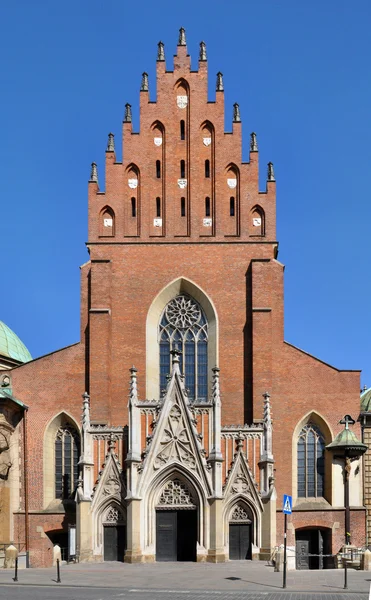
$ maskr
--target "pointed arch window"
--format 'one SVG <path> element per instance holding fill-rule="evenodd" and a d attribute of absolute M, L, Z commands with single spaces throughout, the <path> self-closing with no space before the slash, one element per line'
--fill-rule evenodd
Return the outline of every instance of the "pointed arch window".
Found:
<path fill-rule="evenodd" d="M 59 499 L 66 499 L 70 498 L 76 488 L 78 477 L 78 465 L 80 449 L 79 438 L 77 431 L 71 426 L 65 426 L 59 428 L 56 434 L 55 443 L 55 497 Z"/>
<path fill-rule="evenodd" d="M 325 442 L 324 437 L 319 428 L 312 423 L 308 423 L 301 431 L 298 438 L 297 449 L 297 459 L 298 471 L 297 475 L 298 485 L 298 497 L 324 497 L 325 456 Z"/>
<path fill-rule="evenodd" d="M 189 397 L 196 401 L 206 401 L 208 396 L 208 387 L 207 383 L 208 371 L 208 324 L 204 313 L 201 307 L 194 299 L 187 295 L 181 294 L 172 299 L 165 308 L 160 321 L 159 330 L 160 378 L 160 392 L 166 387 L 167 377 L 171 370 L 170 351 L 175 348 L 181 351 L 180 362 L 180 369 L 185 377 L 185 384 L 189 391 Z"/>

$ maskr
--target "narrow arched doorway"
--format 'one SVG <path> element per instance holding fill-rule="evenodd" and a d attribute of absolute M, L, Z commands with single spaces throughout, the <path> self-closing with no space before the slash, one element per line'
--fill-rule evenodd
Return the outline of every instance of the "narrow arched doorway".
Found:
<path fill-rule="evenodd" d="M 247 505 L 241 503 L 237 503 L 232 510 L 229 523 L 229 560 L 244 560 L 252 558 L 253 522 L 253 516 L 251 511 Z"/>
<path fill-rule="evenodd" d="M 296 570 L 334 568 L 334 562 L 331 553 L 331 528 L 307 527 L 305 528 L 296 529 L 295 533 L 296 547 Z"/>
<path fill-rule="evenodd" d="M 103 551 L 104 561 L 124 561 L 126 546 L 126 525 L 123 513 L 117 506 L 110 506 L 106 512 L 105 516 L 103 519 Z"/>
<path fill-rule="evenodd" d="M 168 482 L 163 489 L 156 507 L 156 561 L 196 561 L 197 557 L 197 541 L 198 511 L 194 496 L 184 481 L 177 478 Z"/>

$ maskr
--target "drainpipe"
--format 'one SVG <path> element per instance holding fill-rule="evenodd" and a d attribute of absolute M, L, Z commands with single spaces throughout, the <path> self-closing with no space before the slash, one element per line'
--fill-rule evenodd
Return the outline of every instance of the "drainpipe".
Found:
<path fill-rule="evenodd" d="M 27 407 L 24 411 L 23 426 L 24 450 L 24 483 L 25 505 L 25 538 L 26 560 L 26 567 L 29 568 L 29 519 L 28 496 L 28 459 L 27 436 Z"/>

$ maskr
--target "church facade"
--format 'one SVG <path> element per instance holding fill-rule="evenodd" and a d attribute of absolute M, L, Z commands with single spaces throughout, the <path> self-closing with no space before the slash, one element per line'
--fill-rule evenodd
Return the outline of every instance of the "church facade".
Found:
<path fill-rule="evenodd" d="M 100 190 L 97 165 L 93 162 L 88 189 L 88 262 L 81 267 L 81 337 L 79 343 L 3 371 L 0 424 L 9 442 L 0 455 L 3 464 L 12 464 L 7 482 L 11 492 L 7 510 L 7 538 L 28 550 L 31 566 L 51 565 L 53 543 L 68 547 L 68 532 L 74 529 L 79 560 L 142 562 L 165 560 L 217 561 L 268 558 L 275 546 L 283 542 L 282 494 L 293 496 L 293 513 L 289 520 L 288 543 L 293 549 L 299 544 L 313 554 L 338 552 L 344 541 L 344 498 L 342 461 L 324 450 L 341 429 L 339 422 L 345 414 L 359 415 L 359 372 L 338 370 L 284 340 L 283 265 L 279 262 L 276 235 L 276 183 L 272 163 L 268 164 L 266 190 L 259 191 L 259 157 L 256 133 L 251 133 L 249 162 L 242 162 L 242 123 L 238 103 L 233 106 L 232 132 L 225 132 L 223 74 L 217 73 L 216 100 L 209 102 L 206 45 L 201 43 L 197 72 L 191 69 L 184 32 L 181 28 L 172 71 L 166 69 L 164 44 L 157 45 L 157 101 L 150 100 L 148 75 L 143 73 L 140 94 L 140 131 L 132 131 L 132 107 L 126 104 L 122 135 L 123 161 L 116 161 L 114 134 L 109 135 L 105 159 L 105 190 Z M 353 461 L 350 474 L 351 536 L 355 546 L 365 544 L 365 514 L 360 463 Z"/>

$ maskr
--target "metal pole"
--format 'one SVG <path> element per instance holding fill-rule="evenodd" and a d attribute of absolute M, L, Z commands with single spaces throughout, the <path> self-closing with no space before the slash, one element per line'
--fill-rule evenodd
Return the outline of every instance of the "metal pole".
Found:
<path fill-rule="evenodd" d="M 55 582 L 60 583 L 61 583 L 60 574 L 60 562 L 58 558 L 57 560 L 57 581 Z"/>
<path fill-rule="evenodd" d="M 18 582 L 18 557 L 16 557 L 15 562 L 15 569 L 14 582 Z"/>
<path fill-rule="evenodd" d="M 345 555 L 344 564 L 344 589 L 348 589 L 348 579 L 347 574 L 348 576 L 347 569 L 347 558 Z"/>
<path fill-rule="evenodd" d="M 287 515 L 285 512 L 284 517 L 284 551 L 283 580 L 283 588 L 286 588 L 287 562 Z"/>

